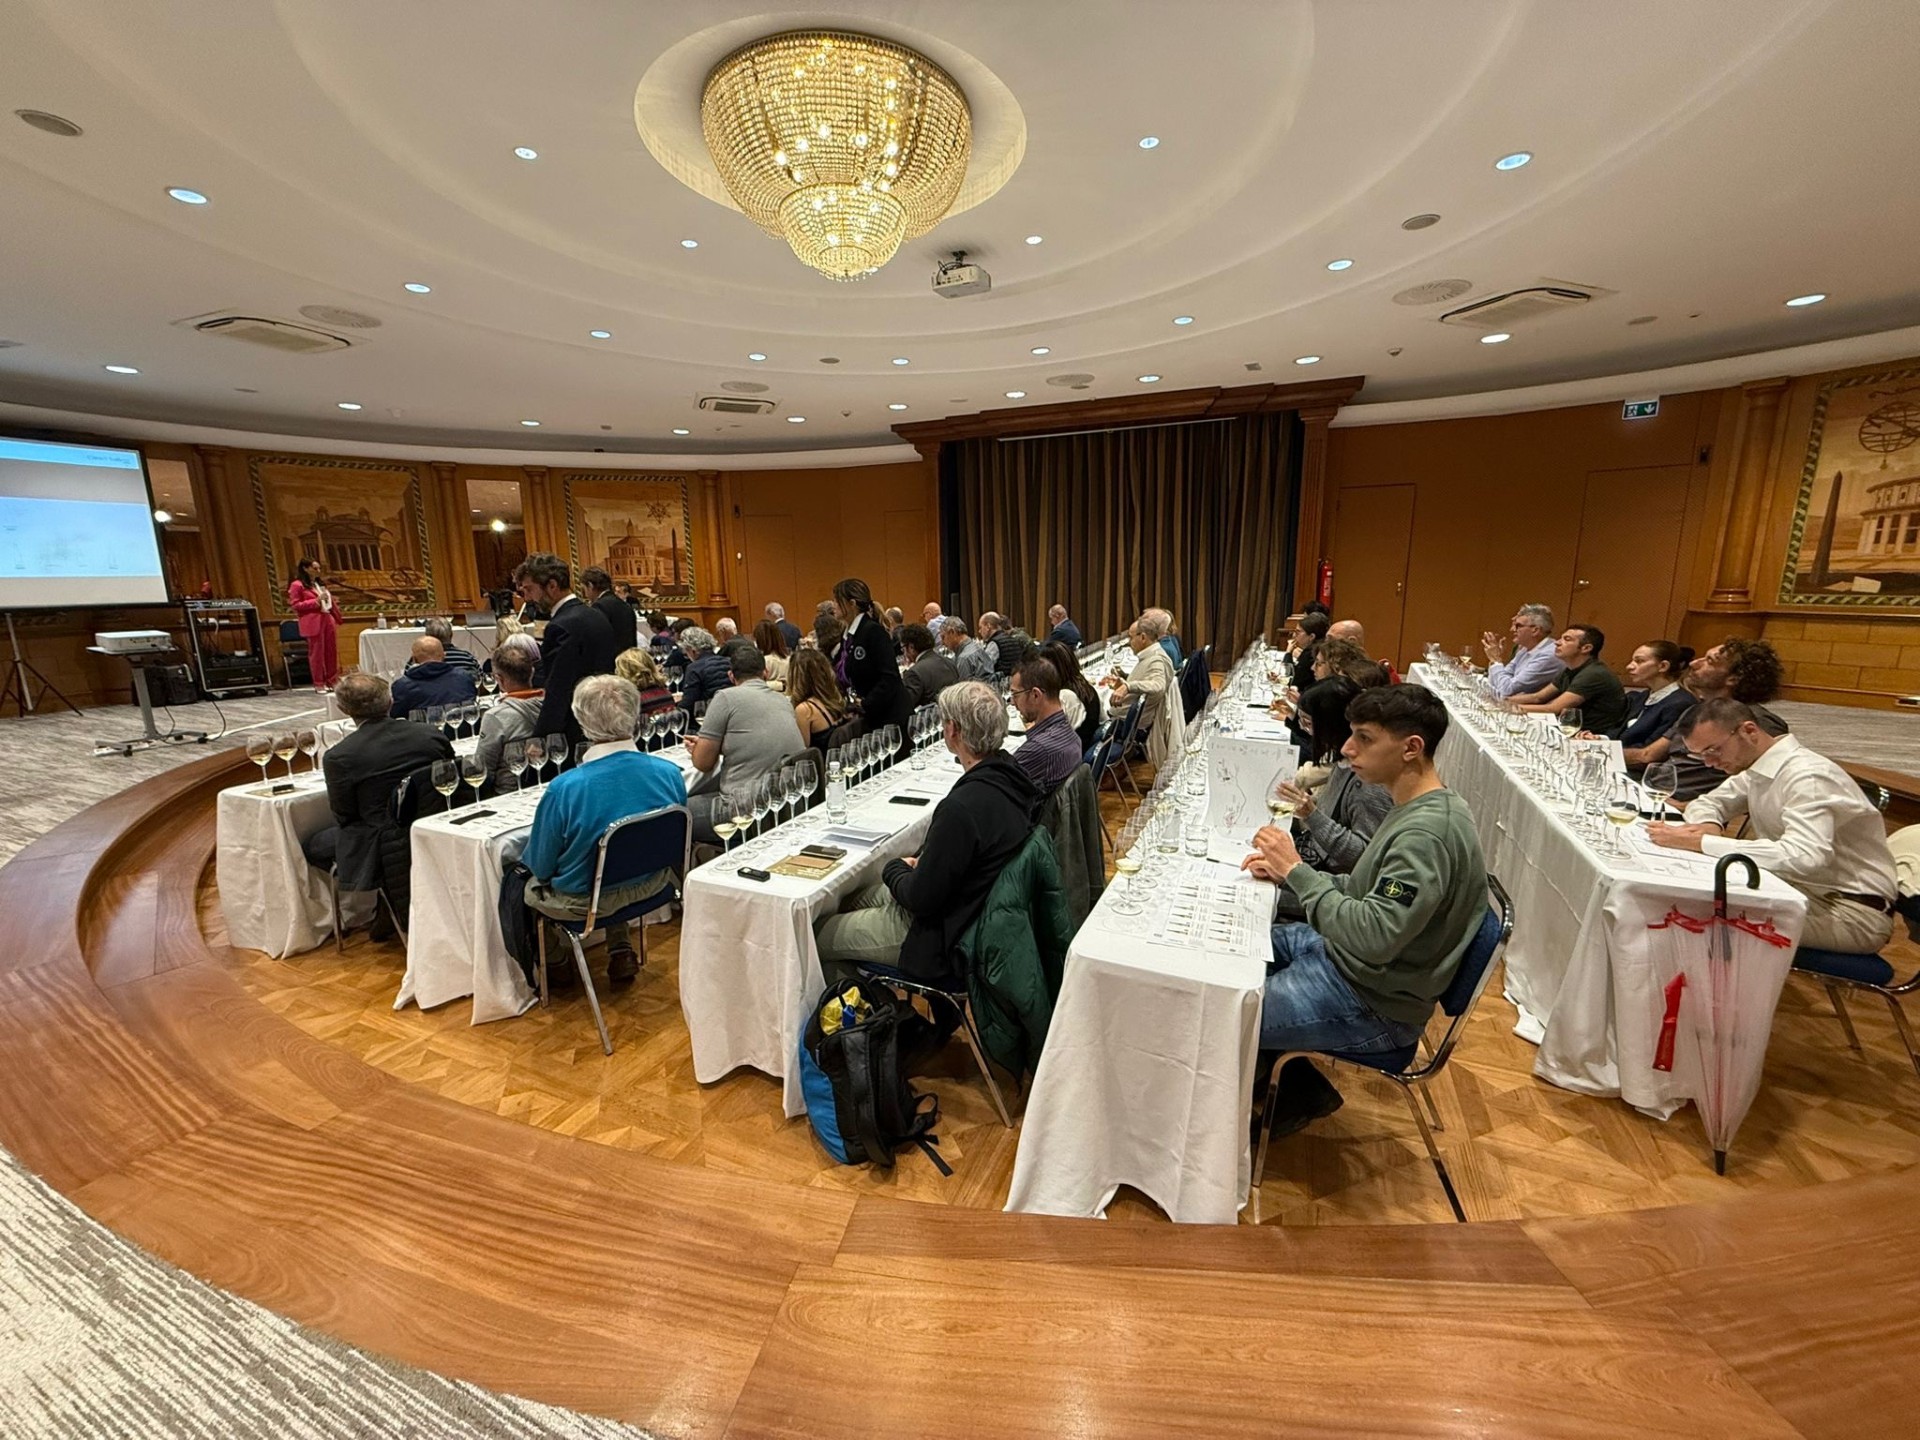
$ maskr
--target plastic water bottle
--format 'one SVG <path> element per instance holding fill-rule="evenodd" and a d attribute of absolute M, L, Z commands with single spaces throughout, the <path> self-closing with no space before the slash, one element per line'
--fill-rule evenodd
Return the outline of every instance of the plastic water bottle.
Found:
<path fill-rule="evenodd" d="M 842 824 L 847 818 L 846 784 L 843 767 L 829 764 L 826 782 L 826 801 L 829 821 Z"/>

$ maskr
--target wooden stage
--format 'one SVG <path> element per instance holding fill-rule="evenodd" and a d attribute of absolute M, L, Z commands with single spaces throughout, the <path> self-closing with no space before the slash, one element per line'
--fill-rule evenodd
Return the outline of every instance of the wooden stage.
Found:
<path fill-rule="evenodd" d="M 212 854 L 214 794 L 248 763 L 227 752 L 147 781 L 56 828 L 0 870 L 0 902 L 13 944 L 0 954 L 0 1143 L 105 1224 L 196 1275 L 355 1344 L 491 1387 L 626 1419 L 669 1435 L 1069 1435 L 1338 1433 L 1527 1436 L 1913 1435 L 1920 1408 L 1903 1368 L 1920 1336 L 1920 1240 L 1911 1167 L 1709 1204 L 1601 1215 L 1475 1223 L 1212 1228 L 1069 1221 L 925 1204 L 696 1165 L 540 1129 L 432 1092 L 311 1035 L 260 1002 L 198 924 L 195 897 Z M 1920 1112 L 1912 1073 L 1900 1098 Z"/>

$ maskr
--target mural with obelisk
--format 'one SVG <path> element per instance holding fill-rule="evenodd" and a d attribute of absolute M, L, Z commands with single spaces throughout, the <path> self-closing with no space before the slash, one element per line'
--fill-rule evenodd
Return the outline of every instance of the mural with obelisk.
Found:
<path fill-rule="evenodd" d="M 1779 595 L 1782 604 L 1857 609 L 1920 609 L 1920 368 L 1829 381 L 1818 395 Z"/>
<path fill-rule="evenodd" d="M 693 604 L 694 576 L 690 542 L 690 507 L 687 477 L 675 476 L 617 479 L 583 474 L 566 476 L 566 498 L 572 561 L 576 568 L 603 567 L 617 584 L 626 584 L 650 604 Z"/>

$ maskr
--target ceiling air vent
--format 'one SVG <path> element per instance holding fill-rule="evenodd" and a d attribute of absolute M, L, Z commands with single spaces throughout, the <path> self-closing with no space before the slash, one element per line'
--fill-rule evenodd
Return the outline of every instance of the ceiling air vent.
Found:
<path fill-rule="evenodd" d="M 1444 302 L 1468 293 L 1472 288 L 1472 281 L 1459 278 L 1449 278 L 1423 283 L 1399 292 L 1392 296 L 1393 303 L 1405 306 L 1421 306 Z"/>
<path fill-rule="evenodd" d="M 252 316 L 224 315 L 184 322 L 197 332 L 257 345 L 291 354 L 308 354 L 350 349 L 350 342 L 343 338 L 311 327 Z"/>
<path fill-rule="evenodd" d="M 1492 331 L 1510 330 L 1541 317 L 1589 303 L 1595 296 L 1588 290 L 1557 286 L 1537 286 L 1487 297 L 1439 316 L 1442 323 Z"/>
<path fill-rule="evenodd" d="M 383 322 L 377 317 L 343 307 L 319 304 L 300 306 L 300 313 L 308 319 L 338 328 L 357 329 L 379 328 Z"/>
<path fill-rule="evenodd" d="M 1045 378 L 1045 383 L 1051 386 L 1076 390 L 1083 390 L 1091 387 L 1096 377 L 1086 373 L 1068 373 Z"/>
<path fill-rule="evenodd" d="M 769 390 L 770 386 L 759 382 L 734 380 L 721 383 L 721 389 L 738 394 L 764 394 Z"/>
<path fill-rule="evenodd" d="M 771 413 L 775 407 L 772 401 L 756 399 L 746 399 L 729 396 L 707 395 L 698 399 L 698 408 L 705 411 L 734 414 L 758 415 Z"/>

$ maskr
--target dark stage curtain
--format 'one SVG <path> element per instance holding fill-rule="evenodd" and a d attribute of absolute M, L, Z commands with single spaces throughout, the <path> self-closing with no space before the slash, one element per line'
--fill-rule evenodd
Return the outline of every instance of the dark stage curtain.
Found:
<path fill-rule="evenodd" d="M 1295 412 L 1285 411 L 1227 419 L 1029 439 L 977 439 L 952 443 L 950 479 L 960 611 L 970 622 L 984 609 L 998 610 L 1043 639 L 1046 609 L 1063 602 L 1089 640 L 1119 631 L 1148 606 L 1161 605 L 1175 615 L 1184 652 L 1212 643 L 1216 668 L 1224 668 L 1261 631 L 1277 636 L 1290 605 L 1300 459 L 1300 426 Z"/>

